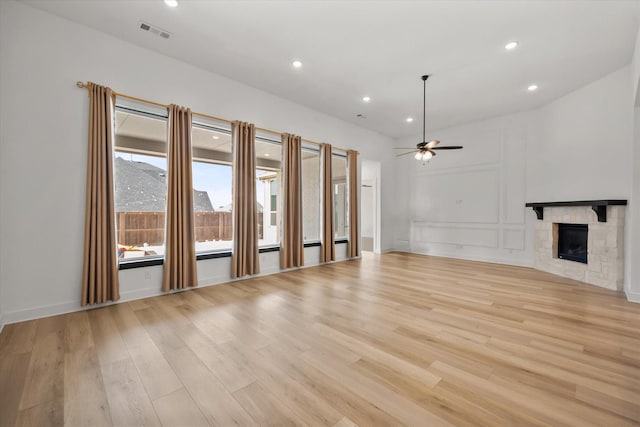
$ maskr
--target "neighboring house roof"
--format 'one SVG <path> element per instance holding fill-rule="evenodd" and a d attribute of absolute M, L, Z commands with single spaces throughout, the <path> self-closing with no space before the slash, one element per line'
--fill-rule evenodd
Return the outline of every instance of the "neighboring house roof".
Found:
<path fill-rule="evenodd" d="M 116 212 L 164 212 L 166 204 L 166 171 L 162 169 L 147 163 L 126 160 L 120 157 L 116 157 L 115 164 L 115 198 Z M 194 212 L 214 212 L 213 208 L 207 192 L 194 190 Z"/>

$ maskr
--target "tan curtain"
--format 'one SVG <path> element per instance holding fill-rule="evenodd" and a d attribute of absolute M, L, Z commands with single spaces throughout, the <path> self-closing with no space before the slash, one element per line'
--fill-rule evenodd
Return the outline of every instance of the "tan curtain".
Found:
<path fill-rule="evenodd" d="M 330 144 L 322 144 L 320 148 L 321 154 L 322 184 L 322 226 L 321 251 L 320 262 L 326 262 L 335 260 L 335 242 L 334 233 L 333 210 L 333 196 L 332 173 L 332 148 Z"/>
<path fill-rule="evenodd" d="M 249 123 L 236 121 L 232 125 L 233 156 L 234 160 L 233 179 L 233 201 L 232 205 L 233 217 L 233 230 L 232 277 L 239 277 L 249 274 L 257 274 L 259 270 L 258 229 L 256 186 L 255 126 Z"/>
<path fill-rule="evenodd" d="M 348 254 L 350 258 L 358 257 L 360 255 L 359 238 L 358 232 L 359 228 L 359 214 L 358 191 L 358 152 L 353 150 L 347 150 L 348 174 L 348 198 L 349 220 L 349 231 Z"/>
<path fill-rule="evenodd" d="M 114 126 L 113 119 L 114 94 L 110 88 L 90 83 L 88 88 L 90 101 L 86 195 L 84 252 L 81 305 L 93 304 L 119 299 L 118 263 L 116 243 L 113 165 L 114 156 L 113 149 Z"/>
<path fill-rule="evenodd" d="M 167 175 L 167 193 L 165 251 L 162 290 L 166 291 L 183 288 L 197 286 L 197 278 L 193 202 L 192 167 L 192 138 L 191 134 L 192 114 L 190 109 L 171 104 L 168 109 L 169 113 L 169 143 L 167 153 L 168 168 Z"/>
<path fill-rule="evenodd" d="M 304 247 L 302 201 L 302 141 L 300 136 L 282 134 L 283 152 L 283 184 L 282 227 L 283 231 L 280 254 L 281 258 L 281 268 L 299 267 L 304 265 Z"/>

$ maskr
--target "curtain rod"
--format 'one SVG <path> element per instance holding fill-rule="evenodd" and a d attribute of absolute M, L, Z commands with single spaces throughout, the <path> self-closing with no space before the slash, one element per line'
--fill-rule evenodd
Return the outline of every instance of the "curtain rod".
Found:
<path fill-rule="evenodd" d="M 169 105 L 156 102 L 149 100 L 128 95 L 113 91 L 114 95 L 136 101 L 146 103 L 160 107 L 168 109 Z M 202 113 L 192 112 L 192 114 L 224 122 L 231 124 L 234 121 L 226 119 Z M 87 82 L 77 81 L 75 85 L 79 88 L 86 88 L 88 91 L 92 82 Z M 260 131 L 267 132 L 279 135 L 283 135 L 283 133 L 281 132 L 259 127 L 256 126 L 255 129 Z M 302 141 L 318 145 L 322 145 L 322 143 L 302 138 Z M 346 151 L 348 150 L 338 147 L 331 147 L 341 150 Z"/>

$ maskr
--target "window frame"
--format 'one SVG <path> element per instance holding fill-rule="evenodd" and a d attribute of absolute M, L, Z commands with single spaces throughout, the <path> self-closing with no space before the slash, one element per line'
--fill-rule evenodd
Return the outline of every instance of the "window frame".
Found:
<path fill-rule="evenodd" d="M 276 197 L 276 226 L 278 230 L 277 236 L 279 240 L 275 243 L 263 244 L 258 243 L 259 252 L 262 253 L 275 251 L 280 249 L 282 238 L 282 206 L 283 182 L 282 178 L 283 174 L 283 151 L 282 141 L 266 136 L 264 131 L 256 135 L 254 139 L 254 144 L 258 142 L 270 144 L 279 146 L 280 150 L 280 168 L 262 167 L 258 166 L 258 160 L 256 152 L 256 172 L 259 170 L 268 171 L 277 173 L 277 178 L 279 181 L 279 185 L 276 185 L 277 192 Z M 271 206 L 269 202 L 269 206 L 263 205 L 263 241 L 264 239 L 264 229 L 270 222 L 273 211 L 270 210 Z M 269 221 L 265 221 L 265 212 L 269 213 Z M 256 202 L 258 202 L 258 195 L 256 190 Z M 268 185 L 265 181 L 265 185 L 270 187 L 270 180 Z M 256 174 L 255 179 L 258 180 L 259 178 Z M 269 200 L 271 203 L 271 194 Z"/>
<path fill-rule="evenodd" d="M 228 256 L 231 256 L 233 248 L 233 235 L 230 241 L 230 248 L 225 248 L 217 250 L 201 251 L 200 252 L 196 251 L 196 260 L 220 258 Z M 230 125 L 228 126 L 207 123 L 201 120 L 194 120 L 192 117 L 192 129 L 195 127 L 205 130 L 213 131 L 231 136 L 231 129 Z M 192 145 L 192 163 L 195 162 L 226 165 L 231 167 L 232 181 L 233 181 L 234 166 L 233 161 L 233 141 L 232 143 L 230 160 L 228 163 L 223 161 L 194 155 L 194 148 Z M 233 187 L 232 189 L 232 198 L 233 196 Z"/>
<path fill-rule="evenodd" d="M 166 122 L 167 130 L 169 125 L 168 121 L 169 117 L 168 112 L 164 114 L 131 106 L 121 103 L 117 97 L 113 107 L 114 114 L 113 141 L 112 151 L 114 170 L 112 171 L 114 178 L 114 196 L 115 194 L 115 173 L 116 175 L 115 164 L 116 152 L 120 152 L 132 154 L 160 157 L 164 157 L 168 161 L 167 149 L 163 154 L 165 156 L 158 155 L 161 153 L 156 151 L 126 147 L 120 148 L 116 146 L 117 137 L 115 129 L 115 114 L 118 112 L 144 117 L 157 120 L 159 119 Z M 142 264 L 142 266 L 151 265 L 157 265 L 158 260 L 162 261 L 165 255 L 151 255 L 151 256 L 132 258 L 129 259 L 117 257 L 119 269 L 127 269 Z M 168 149 L 168 136 L 164 146 Z M 117 213 L 114 205 L 114 213 L 117 222 Z M 116 247 L 120 244 L 116 236 Z M 117 236 L 117 224 L 116 226 L 116 234 Z M 166 205 L 165 207 L 165 216 L 166 214 Z"/>
<path fill-rule="evenodd" d="M 303 239 L 304 247 L 312 247 L 321 245 L 322 212 L 322 193 L 321 189 L 322 183 L 322 171 L 320 147 L 317 145 L 303 142 L 301 150 L 303 151 L 313 152 L 317 157 L 317 162 L 318 170 L 317 174 L 318 182 L 318 194 L 317 203 L 318 207 L 317 212 L 317 223 L 318 237 L 315 239 Z M 302 162 L 302 175 L 304 175 L 304 159 Z M 303 215 L 305 215 L 304 202 L 303 198 L 303 208 L 302 206 Z M 304 225 L 303 226 L 303 235 L 305 234 Z M 302 190 L 304 193 L 304 187 L 302 184 Z"/>
<path fill-rule="evenodd" d="M 331 180 L 332 184 L 333 200 L 332 212 L 334 216 L 334 243 L 347 243 L 349 240 L 349 228 L 351 224 L 349 222 L 349 211 L 350 207 L 349 202 L 349 162 L 345 150 L 332 148 L 331 157 L 332 155 L 332 162 L 334 156 L 345 160 L 345 179 L 344 183 L 345 187 L 345 232 L 346 234 L 342 236 L 337 236 L 335 231 L 336 223 L 336 214 L 335 189 L 333 181 L 333 166 L 332 169 L 332 175 Z"/>
<path fill-rule="evenodd" d="M 166 111 L 141 102 L 134 102 L 124 98 L 117 98 L 114 107 L 114 112 L 118 111 L 150 118 L 166 120 L 168 125 L 168 113 L 162 113 L 153 111 Z M 160 256 L 151 256 L 142 258 L 118 259 L 118 270 L 124 270 L 155 266 L 162 266 L 164 262 L 164 255 Z M 210 124 L 194 116 L 192 127 L 197 127 L 231 135 L 231 130 L 230 126 L 214 124 Z M 220 258 L 227 258 L 232 256 L 232 249 L 225 249 L 217 251 L 205 251 L 196 253 L 196 261 Z M 158 152 L 127 147 L 118 149 L 115 144 L 115 131 L 114 133 L 113 156 L 118 151 L 127 153 L 157 156 Z M 280 252 L 280 241 L 276 244 L 259 246 L 259 253 Z M 223 164 L 227 163 L 194 155 L 192 147 L 192 160 L 206 163 Z M 304 248 L 321 247 L 321 239 L 304 240 Z M 282 141 L 270 138 L 256 135 L 255 140 L 275 144 L 282 146 Z M 317 152 L 319 158 L 320 150 L 316 146 L 303 143 L 302 150 Z M 347 238 L 335 238 L 335 244 L 343 244 L 348 243 L 348 235 Z M 334 149 L 332 154 L 346 159 L 346 155 Z M 228 164 L 232 167 L 232 174 L 234 169 L 233 158 L 233 146 L 231 160 Z M 277 169 L 272 169 L 282 174 L 282 162 L 281 167 Z M 282 210 L 281 202 L 283 198 L 279 197 L 278 205 Z M 321 168 L 319 167 L 319 178 L 321 178 Z M 321 212 L 321 203 L 319 199 L 319 211 Z M 165 159 L 168 153 L 164 151 Z M 346 214 L 348 218 L 348 204 Z M 348 175 L 348 162 L 347 164 L 347 177 Z M 269 168 L 261 168 L 269 171 Z"/>

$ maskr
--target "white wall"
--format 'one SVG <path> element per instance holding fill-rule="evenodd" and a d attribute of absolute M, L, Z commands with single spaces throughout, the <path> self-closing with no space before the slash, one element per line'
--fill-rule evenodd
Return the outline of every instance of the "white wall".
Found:
<path fill-rule="evenodd" d="M 4 303 L 2 296 L 2 286 L 0 286 L 0 331 L 1 333 L 4 326 L 4 311 L 3 307 Z"/>
<path fill-rule="evenodd" d="M 361 191 L 361 226 L 362 230 L 361 234 L 362 238 L 367 237 L 373 239 L 374 235 L 374 191 L 373 182 L 367 182 L 363 180 Z"/>
<path fill-rule="evenodd" d="M 527 199 L 533 201 L 616 199 L 628 199 L 625 220 L 625 291 L 629 299 L 640 300 L 640 289 L 631 291 L 631 282 L 640 276 L 640 266 L 637 260 L 640 252 L 640 210 L 637 206 L 640 200 L 640 189 L 638 185 L 640 164 L 638 149 L 633 150 L 634 131 L 633 108 L 636 85 L 632 83 L 633 75 L 637 79 L 634 62 L 628 66 L 606 76 L 540 109 L 539 142 L 531 146 L 528 160 Z M 572 185 L 570 180 L 576 180 L 580 185 Z M 576 159 L 571 155 L 577 152 Z M 636 56 L 640 53 L 636 48 Z"/>
<path fill-rule="evenodd" d="M 632 120 L 628 111 L 630 102 L 629 85 L 631 70 L 628 66 L 536 110 L 430 132 L 430 136 L 439 139 L 442 145 L 464 145 L 461 151 L 442 152 L 424 167 L 410 155 L 397 160 L 396 188 L 407 188 L 396 198 L 399 210 L 409 212 L 395 229 L 396 246 L 416 252 L 519 265 L 533 265 L 533 227 L 536 219 L 533 211 L 524 207 L 525 202 L 607 199 L 629 199 L 631 195 L 632 167 L 631 160 Z M 418 142 L 415 137 L 396 141 L 396 146 L 410 147 Z"/>
<path fill-rule="evenodd" d="M 631 89 L 631 93 L 635 102 L 640 102 L 640 98 L 638 94 L 640 90 L 640 29 L 639 27 L 636 37 L 636 41 L 631 63 L 631 83 L 630 81 Z"/>
<path fill-rule="evenodd" d="M 528 115 L 516 114 L 428 133 L 432 137 L 437 136 L 442 145 L 462 145 L 465 149 L 457 151 L 441 151 L 429 162 L 425 164 L 414 159 L 411 154 L 397 159 L 397 172 L 403 171 L 402 181 L 395 184 L 399 188 L 405 188 L 404 195 L 398 202 L 400 209 L 408 213 L 405 229 L 397 228 L 398 247 L 406 247 L 409 251 L 435 255 L 521 265 L 531 265 L 533 258 L 531 232 L 534 220 L 525 209 L 525 158 L 527 142 L 532 133 Z M 418 142 L 415 137 L 396 142 L 398 146 L 410 147 Z"/>
<path fill-rule="evenodd" d="M 263 127 L 299 134 L 308 139 L 329 142 L 335 146 L 359 150 L 365 156 L 382 162 L 382 195 L 393 193 L 393 156 L 390 139 L 258 90 L 10 0 L 0 1 L 0 237 L 0 283 L 5 320 L 9 322 L 78 309 L 81 289 L 80 281 L 82 264 L 88 103 L 86 91 L 74 87 L 77 80 L 88 80 L 107 85 L 120 92 L 165 103 L 176 103 L 191 107 L 194 111 L 253 122 Z M 159 294 L 161 267 L 120 271 L 122 300 Z M 198 272 L 201 285 L 229 280 L 229 258 L 198 262 Z M 261 254 L 262 273 L 278 272 L 278 253 Z M 391 248 L 393 235 L 384 228 L 392 219 L 390 206 L 382 211 L 383 247 Z M 308 248 L 304 255 L 310 264 L 318 261 L 318 248 Z M 337 245 L 338 259 L 346 258 L 346 245 Z"/>
<path fill-rule="evenodd" d="M 532 140 L 527 153 L 527 201 L 540 202 L 573 200 L 626 199 L 630 198 L 631 180 L 631 157 L 632 123 L 629 111 L 631 100 L 629 89 L 630 67 L 626 67 L 600 79 L 545 106 L 537 111 L 536 139 Z"/>
<path fill-rule="evenodd" d="M 630 107 L 633 123 L 633 143 L 632 168 L 633 172 L 632 181 L 631 198 L 627 213 L 627 232 L 625 236 L 627 244 L 625 263 L 626 270 L 625 290 L 628 299 L 640 303 L 640 92 L 640 28 L 637 35 L 632 61 L 629 91 L 632 97 L 632 103 Z"/>
<path fill-rule="evenodd" d="M 380 190 L 381 172 L 381 166 L 380 162 L 366 159 L 362 159 L 361 164 L 361 193 L 360 195 L 361 237 L 373 238 L 373 253 L 381 253 L 380 236 L 380 214 L 382 206 L 386 204 L 386 208 L 393 207 L 393 212 L 397 212 L 397 207 L 390 202 L 394 199 L 393 195 L 386 194 L 387 198 L 387 202 L 383 204 L 381 198 Z M 387 234 L 391 235 L 393 231 L 393 227 L 388 227 L 390 232 Z M 365 184 L 372 187 L 363 187 Z M 393 178 L 392 183 L 396 181 Z"/>
<path fill-rule="evenodd" d="M 628 299 L 636 302 L 640 302 L 640 99 L 635 99 L 636 107 L 631 106 L 630 110 L 632 111 L 634 124 L 633 149 L 633 170 L 631 199 L 627 208 L 625 240 L 626 242 L 625 263 L 625 280 L 624 289 Z"/>

